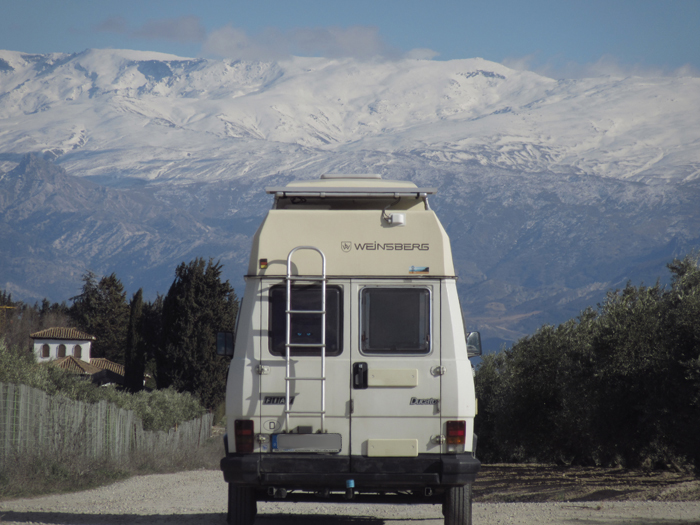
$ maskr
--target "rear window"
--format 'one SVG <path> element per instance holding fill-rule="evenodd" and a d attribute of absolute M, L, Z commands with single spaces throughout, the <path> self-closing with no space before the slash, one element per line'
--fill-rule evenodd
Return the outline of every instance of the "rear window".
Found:
<path fill-rule="evenodd" d="M 426 354 L 430 352 L 430 291 L 424 288 L 364 288 L 361 292 L 361 351 L 367 354 Z"/>
<path fill-rule="evenodd" d="M 269 344 L 270 354 L 284 356 L 286 340 L 286 286 L 280 285 L 271 288 L 269 296 L 270 301 Z M 326 286 L 326 356 L 332 356 L 339 355 L 342 351 L 342 292 L 339 286 Z M 291 319 L 290 344 L 320 344 L 322 340 L 321 314 L 292 314 Z M 291 296 L 291 310 L 321 310 L 322 305 L 321 296 L 321 286 L 293 286 Z M 320 355 L 321 351 L 319 347 L 293 347 L 290 351 L 290 355 L 298 356 L 303 355 Z"/>

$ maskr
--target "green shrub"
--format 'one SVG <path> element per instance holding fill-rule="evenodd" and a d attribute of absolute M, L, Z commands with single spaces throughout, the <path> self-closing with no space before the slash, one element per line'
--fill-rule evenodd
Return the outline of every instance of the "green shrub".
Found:
<path fill-rule="evenodd" d="M 189 393 L 179 393 L 171 388 L 163 390 L 145 391 L 133 394 L 120 390 L 113 386 L 100 387 L 80 376 L 44 363 L 38 363 L 33 353 L 7 346 L 4 341 L 0 339 L 0 382 L 23 384 L 42 390 L 52 395 L 61 395 L 74 400 L 90 403 L 94 403 L 104 400 L 113 403 L 126 410 L 133 410 L 142 421 L 144 430 L 161 430 L 166 431 L 180 423 L 201 417 L 206 411 L 195 397 Z"/>
<path fill-rule="evenodd" d="M 21 383 L 33 386 L 40 384 L 44 384 L 45 380 L 46 371 L 39 369 L 35 356 L 32 352 L 8 345 L 4 338 L 0 338 L 0 382 L 15 383 Z"/>
<path fill-rule="evenodd" d="M 161 430 L 166 431 L 180 423 L 201 417 L 206 411 L 195 397 L 188 392 L 180 393 L 171 388 L 149 392 L 144 391 L 133 394 L 126 394 L 119 392 L 114 402 L 125 409 L 132 410 L 141 418 L 144 430 Z"/>
<path fill-rule="evenodd" d="M 220 426 L 226 426 L 226 406 L 225 401 L 220 403 L 216 407 L 214 411 L 214 415 L 213 424 Z"/>
<path fill-rule="evenodd" d="M 700 432 L 700 269 L 696 254 L 668 264 L 673 275 L 670 288 L 627 285 L 624 289 L 608 293 L 604 303 L 557 327 L 545 326 L 499 354 L 485 356 L 477 371 L 477 392 L 480 410 L 476 425 L 481 457 L 487 462 L 510 461 L 529 461 L 629 467 L 664 468 L 692 465 L 700 471 L 700 449 L 695 441 Z"/>

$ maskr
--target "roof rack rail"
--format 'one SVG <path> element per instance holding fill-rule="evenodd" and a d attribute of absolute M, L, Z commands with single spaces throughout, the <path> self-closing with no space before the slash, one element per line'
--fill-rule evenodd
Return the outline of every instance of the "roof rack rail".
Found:
<path fill-rule="evenodd" d="M 288 187 L 269 187 L 265 188 L 266 193 L 273 194 L 279 198 L 297 197 L 314 198 L 366 198 L 409 197 L 422 198 L 437 193 L 437 188 L 418 188 L 396 187 L 330 187 L 321 189 L 317 186 L 299 187 Z"/>
<path fill-rule="evenodd" d="M 322 174 L 320 179 L 382 179 L 381 174 Z"/>

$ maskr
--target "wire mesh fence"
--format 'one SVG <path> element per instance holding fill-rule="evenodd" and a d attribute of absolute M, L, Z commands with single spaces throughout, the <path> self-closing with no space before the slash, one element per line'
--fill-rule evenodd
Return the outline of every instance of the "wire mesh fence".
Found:
<path fill-rule="evenodd" d="M 213 414 L 207 414 L 200 418 L 183 423 L 168 432 L 158 431 L 144 431 L 140 420 L 133 412 L 104 401 L 92 404 L 71 400 L 61 396 L 51 396 L 40 390 L 24 385 L 0 383 L 0 467 L 11 454 L 25 454 L 76 455 L 94 459 L 107 457 L 116 459 L 125 457 L 134 452 L 164 452 L 182 450 L 203 445 L 211 434 Z"/>

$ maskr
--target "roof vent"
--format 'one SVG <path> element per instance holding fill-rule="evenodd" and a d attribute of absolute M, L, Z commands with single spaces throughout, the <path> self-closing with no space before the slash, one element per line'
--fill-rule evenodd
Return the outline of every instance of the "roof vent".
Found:
<path fill-rule="evenodd" d="M 323 174 L 320 179 L 380 179 L 382 178 L 380 174 Z"/>

